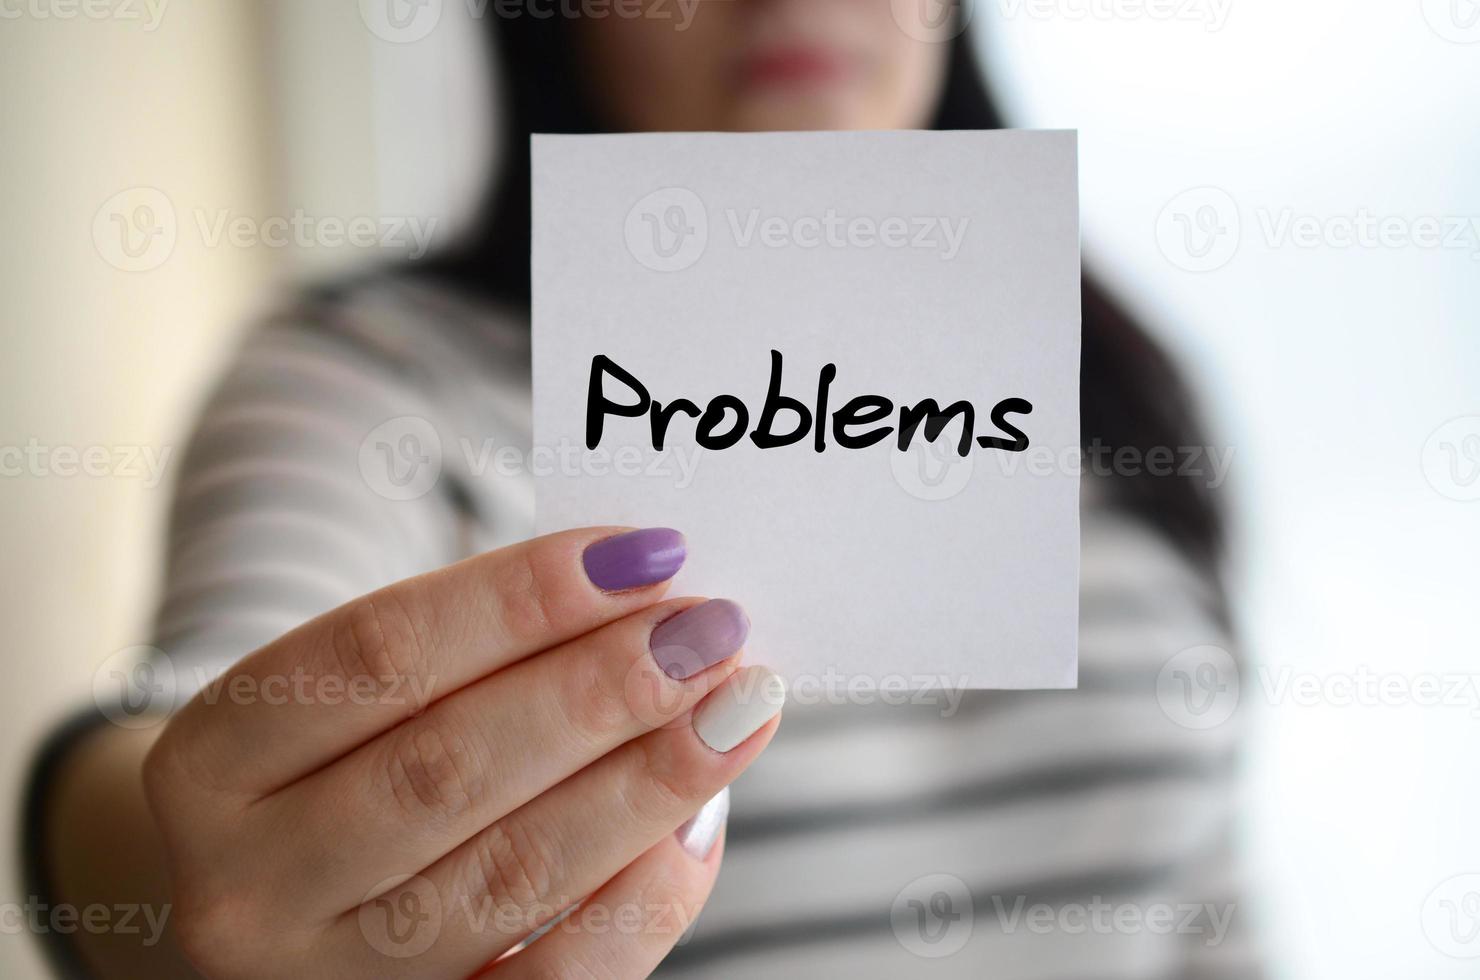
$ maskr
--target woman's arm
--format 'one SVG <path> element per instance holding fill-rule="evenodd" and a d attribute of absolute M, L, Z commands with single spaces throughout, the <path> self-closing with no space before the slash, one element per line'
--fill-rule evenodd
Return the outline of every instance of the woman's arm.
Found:
<path fill-rule="evenodd" d="M 119 932 L 75 935 L 83 961 L 106 975 L 179 976 L 181 956 L 210 978 L 468 976 L 518 949 L 499 969 L 509 979 L 579 972 L 645 977 L 678 941 L 711 890 L 723 851 L 719 817 L 681 829 L 754 760 L 774 733 L 785 685 L 762 667 L 736 673 L 748 622 L 735 604 L 662 596 L 686 554 L 681 534 L 667 529 L 582 528 L 484 552 L 454 564 L 469 525 L 496 513 L 523 529 L 516 506 L 477 508 L 450 457 L 418 496 L 364 461 L 402 467 L 432 447 L 374 435 L 385 422 L 412 417 L 440 432 L 437 412 L 399 379 L 430 376 L 327 336 L 276 331 L 272 348 L 247 351 L 205 415 L 177 494 L 166 597 L 158 629 L 156 668 L 182 688 L 157 736 L 104 727 L 65 756 L 44 796 L 53 902 L 166 908 L 173 941 L 148 944 Z M 452 447 L 459 431 L 501 436 L 485 416 L 468 415 L 438 439 Z M 606 917 L 639 913 L 631 931 L 578 927 L 588 912 Z M 576 901 L 575 924 L 527 945 L 533 931 Z M 433 346 L 425 332 L 403 331 L 403 340 Z"/>
<path fill-rule="evenodd" d="M 47 880 L 33 884 L 49 889 L 52 903 L 63 901 L 80 910 L 92 906 L 106 908 L 109 928 L 46 937 L 62 967 L 100 978 L 156 977 L 162 980 L 196 976 L 180 952 L 169 927 L 172 913 L 162 842 L 144 797 L 141 775 L 143 761 L 160 728 L 132 730 L 99 723 L 80 736 L 48 777 L 48 790 L 37 814 L 40 840 L 30 842 L 43 850 L 37 857 Z"/>
<path fill-rule="evenodd" d="M 168 890 L 159 833 L 146 805 L 141 775 L 143 761 L 170 711 L 239 658 L 301 622 L 383 584 L 458 558 L 456 518 L 444 485 L 410 501 L 390 499 L 358 458 L 362 440 L 390 417 L 436 418 L 435 409 L 370 346 L 307 319 L 271 321 L 251 334 L 203 413 L 178 477 L 170 522 L 167 571 L 154 641 L 179 693 L 160 709 L 159 725 L 139 730 L 114 726 L 97 713 L 82 721 L 89 730 L 62 734 L 33 787 L 34 854 L 27 855 L 39 899 L 53 905 L 125 907 L 137 910 L 125 929 L 41 936 L 56 956 L 94 977 L 193 976 L 172 938 Z"/>

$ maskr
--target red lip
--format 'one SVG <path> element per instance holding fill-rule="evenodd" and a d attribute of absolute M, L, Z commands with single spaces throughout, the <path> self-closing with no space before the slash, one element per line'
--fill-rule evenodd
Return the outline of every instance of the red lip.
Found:
<path fill-rule="evenodd" d="M 848 67 L 846 60 L 835 52 L 812 46 L 792 46 L 766 50 L 746 58 L 740 65 L 739 76 L 742 84 L 759 86 L 808 84 L 831 81 L 843 77 Z"/>

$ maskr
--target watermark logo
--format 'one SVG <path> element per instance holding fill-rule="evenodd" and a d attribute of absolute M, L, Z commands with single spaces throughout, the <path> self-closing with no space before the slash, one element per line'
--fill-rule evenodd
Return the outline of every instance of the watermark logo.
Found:
<path fill-rule="evenodd" d="M 897 941 L 910 953 L 923 958 L 942 958 L 955 954 L 965 947 L 973 932 L 975 918 L 973 900 L 970 890 L 963 880 L 951 874 L 939 873 L 920 877 L 907 884 L 896 896 L 891 907 L 891 925 Z"/>
<path fill-rule="evenodd" d="M 626 704 L 633 716 L 650 729 L 677 727 L 687 723 L 682 713 L 685 705 L 697 700 L 702 688 L 701 676 L 709 665 L 696 649 L 678 644 L 666 644 L 636 659 L 625 675 L 623 695 Z"/>
<path fill-rule="evenodd" d="M 177 675 L 171 660 L 164 652 L 151 646 L 140 645 L 125 648 L 111 654 L 93 674 L 93 698 L 100 712 L 115 725 L 130 729 L 145 729 L 160 724 L 174 708 L 179 690 Z"/>
<path fill-rule="evenodd" d="M 1423 932 L 1432 946 L 1444 955 L 1459 959 L 1480 959 L 1480 874 L 1471 873 L 1455 876 L 1441 883 L 1426 898 L 1421 914 Z"/>
<path fill-rule="evenodd" d="M 1432 488 L 1448 499 L 1465 502 L 1480 500 L 1480 416 L 1468 416 L 1453 419 L 1436 429 L 1429 437 L 1423 446 L 1421 465 L 1426 479 Z"/>
<path fill-rule="evenodd" d="M 937 43 L 949 41 L 964 32 L 974 16 L 976 0 L 890 0 L 892 13 L 896 24 L 905 35 L 917 41 L 928 43 Z"/>
<path fill-rule="evenodd" d="M 1241 686 L 1239 670 L 1231 654 L 1222 647 L 1202 645 L 1185 649 L 1169 659 L 1158 674 L 1156 685 L 1157 699 L 1165 715 L 1175 723 L 1187 729 L 1206 730 L 1222 725 L 1232 716 L 1240 701 Z"/>
<path fill-rule="evenodd" d="M 1423 15 L 1431 30 L 1444 40 L 1458 44 L 1480 43 L 1480 0 L 1420 0 Z"/>
<path fill-rule="evenodd" d="M 147 272 L 162 266 L 173 254 L 178 238 L 178 221 L 173 203 L 163 191 L 146 185 L 122 190 L 105 201 L 95 214 L 92 224 L 92 236 L 95 247 L 104 260 L 119 270 L 127 272 Z"/>
<path fill-rule="evenodd" d="M 362 935 L 370 946 L 387 957 L 403 959 L 419 956 L 431 947 L 441 932 L 443 918 L 441 897 L 436 888 L 427 878 L 418 875 L 390 877 L 376 885 L 359 907 L 358 918 Z"/>
<path fill-rule="evenodd" d="M 702 257 L 708 242 L 708 214 L 697 194 L 685 188 L 671 187 L 658 190 L 644 197 L 629 210 L 625 223 L 625 237 L 628 250 L 639 263 L 652 271 L 673 272 L 689 268 Z"/>
<path fill-rule="evenodd" d="M 412 43 L 424 39 L 435 29 L 441 19 L 444 0 L 360 0 L 359 7 L 362 20 L 371 33 L 383 40 L 393 43 Z"/>
<path fill-rule="evenodd" d="M 402 416 L 385 421 L 370 431 L 361 443 L 358 456 L 361 475 L 367 485 L 380 496 L 393 501 L 407 501 L 423 497 L 435 487 L 441 475 L 443 461 L 441 439 L 436 429 L 427 419 L 417 416 Z"/>
<path fill-rule="evenodd" d="M 1189 272 L 1208 272 L 1221 268 L 1232 260 L 1238 249 L 1241 237 L 1241 220 L 1238 205 L 1226 191 L 1216 187 L 1201 187 L 1184 191 L 1169 201 L 1159 214 L 1156 224 L 1156 238 L 1162 254 L 1177 267 Z"/>
<path fill-rule="evenodd" d="M 975 464 L 975 455 L 962 456 L 957 453 L 951 440 L 943 437 L 932 441 L 914 440 L 908 452 L 890 454 L 890 464 L 894 480 L 906 493 L 920 500 L 935 502 L 948 500 L 960 494 L 971 480 Z"/>

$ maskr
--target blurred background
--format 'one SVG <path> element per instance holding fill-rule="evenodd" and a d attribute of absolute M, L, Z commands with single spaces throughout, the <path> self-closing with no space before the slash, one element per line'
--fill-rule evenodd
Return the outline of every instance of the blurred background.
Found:
<path fill-rule="evenodd" d="M 968 6 L 986 67 L 1014 126 L 1081 129 L 1085 250 L 1186 361 L 1233 465 L 1228 486 L 1238 539 L 1232 579 L 1249 663 L 1236 693 L 1255 724 L 1245 763 L 1246 844 L 1269 962 L 1277 978 L 1475 977 L 1480 961 L 1480 646 L 1476 640 L 1480 495 L 1480 6 L 1469 0 L 986 0 Z M 114 652 L 146 641 L 173 456 L 235 333 L 286 287 L 416 252 L 456 232 L 495 154 L 476 18 L 494 9 L 480 0 L 426 0 L 392 21 L 379 0 L 0 0 L 0 255 L 0 374 L 0 618 L 11 631 L 0 651 L 1 779 L 11 800 L 46 727 L 90 698 L 94 670 Z M 40 976 L 33 940 L 9 918 L 0 927 L 0 975 Z M 0 852 L 0 905 L 22 902 L 10 848 Z M 15 840 L 16 812 L 0 808 L 0 832 Z"/>

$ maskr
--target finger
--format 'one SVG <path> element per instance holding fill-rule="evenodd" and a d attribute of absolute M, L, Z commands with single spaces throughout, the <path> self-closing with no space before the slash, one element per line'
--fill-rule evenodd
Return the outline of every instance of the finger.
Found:
<path fill-rule="evenodd" d="M 712 848 L 703 853 L 686 850 L 676 835 L 661 842 L 632 863 L 535 942 L 494 965 L 483 976 L 504 980 L 560 976 L 641 978 L 649 976 L 677 944 L 700 913 L 711 892 L 722 861 L 722 827 Z"/>
<path fill-rule="evenodd" d="M 261 797 L 313 771 L 458 689 L 506 665 L 580 635 L 657 601 L 685 557 L 682 535 L 665 529 L 592 528 L 563 532 L 488 553 L 382 589 L 321 616 L 254 653 L 182 710 L 160 741 L 157 764 L 176 764 L 188 775 L 218 789 Z"/>
<path fill-rule="evenodd" d="M 394 872 L 428 867 L 478 832 L 633 738 L 687 715 L 700 700 L 734 672 L 749 626 L 742 609 L 728 600 L 678 599 L 656 605 L 479 681 L 327 767 L 260 802 L 255 810 L 274 825 L 264 829 L 284 846 L 265 859 L 325 884 L 316 897 L 335 913 L 359 904 L 371 886 Z"/>
<path fill-rule="evenodd" d="M 380 976 L 432 977 L 475 972 L 526 938 L 532 925 L 547 920 L 600 887 L 673 830 L 749 766 L 771 740 L 784 695 L 784 683 L 766 668 L 752 667 L 737 671 L 690 714 L 691 723 L 664 728 L 633 740 L 485 830 L 429 868 L 404 883 L 395 879 L 329 933 L 338 948 L 365 956 L 364 921 L 377 909 L 438 908 L 438 935 L 413 959 L 377 964 L 373 957 L 354 964 Z"/>

